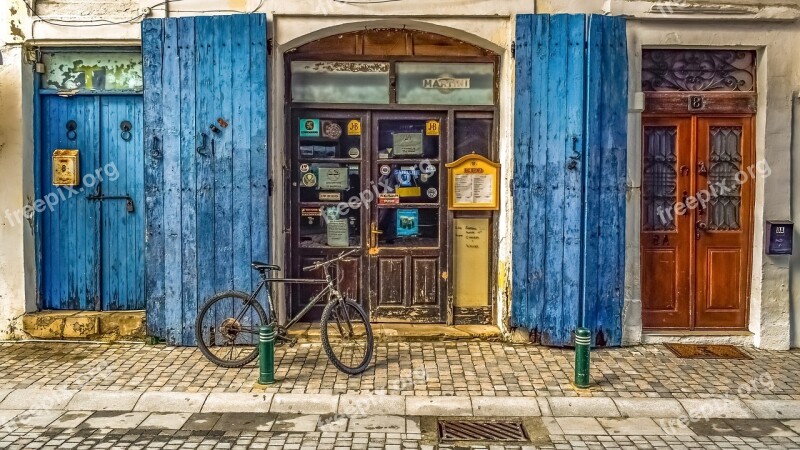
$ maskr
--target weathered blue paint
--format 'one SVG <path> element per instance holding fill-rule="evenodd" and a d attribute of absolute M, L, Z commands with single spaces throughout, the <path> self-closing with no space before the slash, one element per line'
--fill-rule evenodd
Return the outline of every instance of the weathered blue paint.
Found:
<path fill-rule="evenodd" d="M 164 150 L 156 154 L 146 153 L 146 218 L 147 236 L 146 291 L 148 315 L 148 333 L 164 338 L 169 344 L 194 345 L 194 323 L 198 307 L 211 295 L 229 289 L 250 290 L 256 282 L 249 265 L 252 259 L 268 259 L 268 232 L 266 218 L 268 213 L 267 92 L 266 16 L 258 14 L 145 20 L 142 27 L 145 83 L 146 145 L 154 142 Z M 219 129 L 218 134 L 209 128 L 213 125 Z"/>
<path fill-rule="evenodd" d="M 135 205 L 142 207 L 142 163 L 141 159 L 142 99 L 137 95 L 113 96 L 81 95 L 69 98 L 42 94 L 39 103 L 40 124 L 37 139 L 37 198 L 53 204 L 34 216 L 37 230 L 39 300 L 41 309 L 120 310 L 144 308 L 143 281 L 143 209 L 128 214 L 125 201 L 94 201 L 86 198 L 94 194 L 132 196 Z M 81 185 L 74 188 L 52 186 L 52 151 L 60 148 L 79 149 Z M 130 142 L 120 138 L 120 123 L 124 120 L 131 122 L 133 128 Z M 65 125 L 70 119 L 77 122 L 77 139 L 67 140 Z"/>
<path fill-rule="evenodd" d="M 542 343 L 550 345 L 570 345 L 582 314 L 580 297 L 585 289 L 587 302 L 587 324 L 605 345 L 619 345 L 621 338 L 621 301 L 624 272 L 616 267 L 624 259 L 625 117 L 627 109 L 627 62 L 624 20 L 612 17 L 575 15 L 521 15 L 517 17 L 516 54 L 514 190 L 512 289 L 512 324 L 534 332 Z M 599 36 L 605 44 L 600 62 L 590 46 Z M 588 213 L 588 227 L 583 227 L 582 206 Z M 584 191 L 584 175 L 588 176 L 588 191 Z M 581 277 L 583 261 L 586 265 L 586 277 Z M 609 257 L 614 267 L 607 271 Z M 593 152 L 603 156 L 592 159 Z"/>

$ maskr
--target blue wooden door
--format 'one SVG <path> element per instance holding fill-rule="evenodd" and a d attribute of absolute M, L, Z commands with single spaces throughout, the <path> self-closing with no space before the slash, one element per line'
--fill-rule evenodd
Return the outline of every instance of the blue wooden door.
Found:
<path fill-rule="evenodd" d="M 209 296 L 231 289 L 250 291 L 257 280 L 249 265 L 252 260 L 268 261 L 268 204 L 267 105 L 267 22 L 264 14 L 146 19 L 142 25 L 144 73 L 145 159 L 145 269 L 148 334 L 160 337 L 172 344 L 193 345 L 196 311 Z"/>
<path fill-rule="evenodd" d="M 516 44 L 513 248 L 512 324 L 529 330 L 544 344 L 562 346 L 571 344 L 576 327 L 583 325 L 592 329 L 593 342 L 605 345 L 620 345 L 623 288 L 627 87 L 627 56 L 624 19 L 617 17 L 574 15 L 518 15 L 517 19 Z"/>
<path fill-rule="evenodd" d="M 52 186 L 52 152 L 56 149 L 78 149 L 81 175 L 93 172 L 100 164 L 100 121 L 100 98 L 95 96 L 78 96 L 69 98 L 47 95 L 41 99 L 41 156 L 40 197 L 48 206 L 35 217 L 39 219 L 41 258 L 39 262 L 40 286 L 40 304 L 42 309 L 96 310 L 101 308 L 100 265 L 100 204 L 87 199 L 93 192 L 85 186 L 65 187 Z M 68 132 L 66 126 L 69 121 L 75 121 L 74 135 Z"/>
<path fill-rule="evenodd" d="M 143 215 L 141 211 L 129 212 L 125 201 L 101 199 L 107 196 L 130 196 L 134 205 L 142 203 L 142 96 L 103 96 L 83 95 L 67 98 L 43 94 L 41 104 L 39 195 L 45 206 L 36 216 L 39 237 L 40 257 L 38 261 L 40 305 L 42 309 L 123 310 L 144 308 L 143 281 Z M 57 187 L 52 184 L 52 152 L 56 149 L 79 149 L 80 185 L 72 187 Z M 121 138 L 121 121 L 129 121 L 132 127 L 129 141 Z M 66 126 L 69 121 L 75 121 L 75 133 L 68 133 Z"/>
<path fill-rule="evenodd" d="M 100 155 L 101 173 L 104 178 L 98 188 L 102 199 L 100 224 L 101 230 L 100 248 L 101 260 L 101 290 L 102 308 L 106 310 L 121 310 L 144 309 L 144 227 L 142 117 L 142 96 L 131 96 L 113 95 L 100 98 Z M 130 132 L 124 132 L 121 125 L 126 122 L 130 123 Z"/>

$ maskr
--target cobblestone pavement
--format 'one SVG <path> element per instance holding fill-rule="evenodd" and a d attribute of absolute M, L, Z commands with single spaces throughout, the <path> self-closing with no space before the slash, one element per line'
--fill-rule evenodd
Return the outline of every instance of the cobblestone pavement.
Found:
<path fill-rule="evenodd" d="M 800 399 L 800 385 L 796 382 L 800 367 L 800 351 L 773 352 L 747 348 L 753 360 L 702 360 L 680 359 L 658 345 L 592 351 L 592 389 L 578 391 L 570 385 L 573 369 L 573 350 L 497 342 L 439 342 L 377 343 L 374 367 L 358 377 L 347 377 L 329 364 L 320 343 L 301 343 L 292 348 L 278 348 L 276 355 L 276 384 L 265 389 L 268 393 L 380 393 L 409 395 L 557 396 L 594 396 L 682 398 L 715 397 L 725 393 L 745 399 Z M 0 343 L 0 389 L 38 388 L 55 389 L 214 392 L 264 392 L 256 384 L 258 370 L 256 364 L 240 369 L 222 369 L 205 360 L 197 349 L 190 348 L 134 344 Z M 759 379 L 770 381 L 766 390 Z"/>

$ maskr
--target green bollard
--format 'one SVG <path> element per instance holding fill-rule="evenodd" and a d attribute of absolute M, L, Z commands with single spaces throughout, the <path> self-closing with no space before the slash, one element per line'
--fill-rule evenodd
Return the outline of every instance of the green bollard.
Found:
<path fill-rule="evenodd" d="M 271 326 L 267 325 L 262 325 L 259 330 L 259 364 L 260 374 L 258 384 L 272 384 L 275 382 L 274 373 L 274 341 L 275 335 Z"/>
<path fill-rule="evenodd" d="M 578 388 L 588 388 L 590 384 L 590 353 L 591 333 L 588 328 L 578 328 L 575 333 L 575 378 L 574 385 Z"/>

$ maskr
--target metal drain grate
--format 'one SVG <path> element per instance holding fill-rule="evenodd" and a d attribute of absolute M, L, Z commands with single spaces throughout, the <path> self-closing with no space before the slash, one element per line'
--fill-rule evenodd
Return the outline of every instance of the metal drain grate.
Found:
<path fill-rule="evenodd" d="M 528 441 L 529 437 L 522 423 L 518 421 L 462 421 L 442 420 L 438 422 L 439 441 Z"/>

